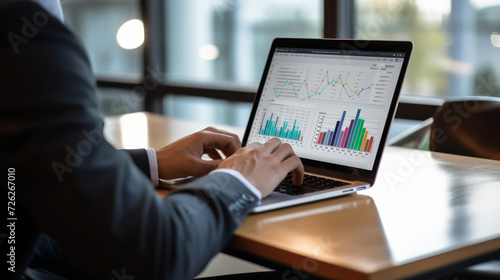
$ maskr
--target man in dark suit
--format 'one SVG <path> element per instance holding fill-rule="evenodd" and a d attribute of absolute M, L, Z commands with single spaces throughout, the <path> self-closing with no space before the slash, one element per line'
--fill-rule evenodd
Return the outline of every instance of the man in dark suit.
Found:
<path fill-rule="evenodd" d="M 229 133 L 210 128 L 186 137 L 157 151 L 149 150 L 119 151 L 112 147 L 103 137 L 101 116 L 97 108 L 93 75 L 86 55 L 71 32 L 52 14 L 33 1 L 1 1 L 0 5 L 0 83 L 2 100 L 0 107 L 1 164 L 3 172 L 10 172 L 8 201 L 13 201 L 8 231 L 9 239 L 1 242 L 3 256 L 8 255 L 8 272 L 10 277 L 19 277 L 26 273 L 27 278 L 58 277 L 77 279 L 112 279 L 123 273 L 134 276 L 138 279 L 190 279 L 199 273 L 213 256 L 222 249 L 242 220 L 261 198 L 267 196 L 286 174 L 293 171 L 295 184 L 301 183 L 304 167 L 289 145 L 274 138 L 263 145 L 255 143 L 241 149 L 237 137 Z M 165 198 L 155 195 L 154 185 L 159 178 L 183 177 L 189 175 L 205 175 Z M 216 152 L 217 148 L 229 157 L 223 161 Z M 205 153 L 215 160 L 207 161 L 199 159 Z"/>

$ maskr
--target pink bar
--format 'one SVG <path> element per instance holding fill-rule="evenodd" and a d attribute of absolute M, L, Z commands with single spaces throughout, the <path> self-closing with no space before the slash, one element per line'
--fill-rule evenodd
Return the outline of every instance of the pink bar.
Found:
<path fill-rule="evenodd" d="M 345 143 L 347 135 L 348 135 L 349 128 L 347 127 L 346 127 L 343 137 L 340 147 L 343 148 L 344 148 Z"/>

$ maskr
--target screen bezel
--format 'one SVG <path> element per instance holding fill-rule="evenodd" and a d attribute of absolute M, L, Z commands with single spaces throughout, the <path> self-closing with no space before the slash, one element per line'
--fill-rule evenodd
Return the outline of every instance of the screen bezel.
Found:
<path fill-rule="evenodd" d="M 391 116 L 386 119 L 382 135 L 372 169 L 370 170 L 342 165 L 301 158 L 306 170 L 312 170 L 323 175 L 332 176 L 340 174 L 346 174 L 352 180 L 360 180 L 374 183 L 387 137 L 389 129 L 395 114 L 403 82 L 410 59 L 413 43 L 408 41 L 383 41 L 361 40 L 327 39 L 304 39 L 276 38 L 272 43 L 271 48 L 257 93 L 254 99 L 253 106 L 247 127 L 243 138 L 242 145 L 246 146 L 255 116 L 263 90 L 266 79 L 276 48 L 288 48 L 295 49 L 299 48 L 310 49 L 334 50 L 354 52 L 358 51 L 363 52 L 369 51 L 378 52 L 397 52 L 405 54 L 403 62 L 389 110 L 388 115 Z"/>

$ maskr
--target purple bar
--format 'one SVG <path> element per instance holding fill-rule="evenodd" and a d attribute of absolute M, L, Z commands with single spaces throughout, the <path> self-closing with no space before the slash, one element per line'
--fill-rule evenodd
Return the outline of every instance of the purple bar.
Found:
<path fill-rule="evenodd" d="M 354 120 L 351 120 L 349 128 L 348 134 L 346 138 L 346 143 L 345 141 L 344 147 L 346 147 L 351 134 L 352 134 L 353 124 L 354 126 Z"/>
<path fill-rule="evenodd" d="M 341 147 L 340 146 L 341 142 L 340 144 L 342 137 L 343 139 L 344 132 L 342 131 L 340 131 L 340 133 L 338 137 L 337 138 L 337 147 Z M 339 141 L 340 139 L 340 143 Z"/>

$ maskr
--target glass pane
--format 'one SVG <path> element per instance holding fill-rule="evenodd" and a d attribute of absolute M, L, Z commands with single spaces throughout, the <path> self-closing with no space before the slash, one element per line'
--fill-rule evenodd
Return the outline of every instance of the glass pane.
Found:
<path fill-rule="evenodd" d="M 139 18 L 140 14 L 138 1 L 132 0 L 124 0 L 120 1 L 110 0 L 91 1 L 87 0 L 65 0 L 61 1 L 64 13 L 65 22 L 81 40 L 86 49 L 91 61 L 92 66 L 97 76 L 106 76 L 125 78 L 133 78 L 137 79 L 142 72 L 142 47 L 130 49 L 125 49 L 118 44 L 117 37 L 118 31 L 123 24 L 130 20 Z M 133 21 L 131 25 L 125 25 L 125 29 L 122 29 L 122 38 L 130 40 L 140 40 L 140 36 L 133 27 Z"/>
<path fill-rule="evenodd" d="M 232 102 L 207 98 L 176 95 L 167 95 L 164 99 L 164 104 L 166 115 L 170 117 L 193 121 L 209 124 L 221 124 L 242 127 L 246 127 L 250 115 L 252 104 L 245 102 Z"/>
<path fill-rule="evenodd" d="M 144 95 L 141 91 L 134 89 L 135 90 L 130 90 L 114 88 L 98 88 L 97 92 L 98 104 L 99 109 L 105 116 L 109 116 L 118 115 L 142 111 L 144 111 Z"/>
<path fill-rule="evenodd" d="M 167 22 L 167 80 L 177 82 L 229 82 L 244 85 L 256 86 L 260 80 L 272 40 L 276 37 L 322 37 L 323 22 L 322 0 L 299 1 L 301 0 L 189 0 L 178 1 L 172 0 L 167 2 L 166 8 Z"/>
<path fill-rule="evenodd" d="M 412 40 L 415 46 L 408 73 L 402 93 L 432 96 L 466 96 L 471 95 L 494 96 L 500 96 L 500 28 L 500 0 L 391 0 L 356 0 L 356 9 L 355 36 L 360 39 Z"/>

